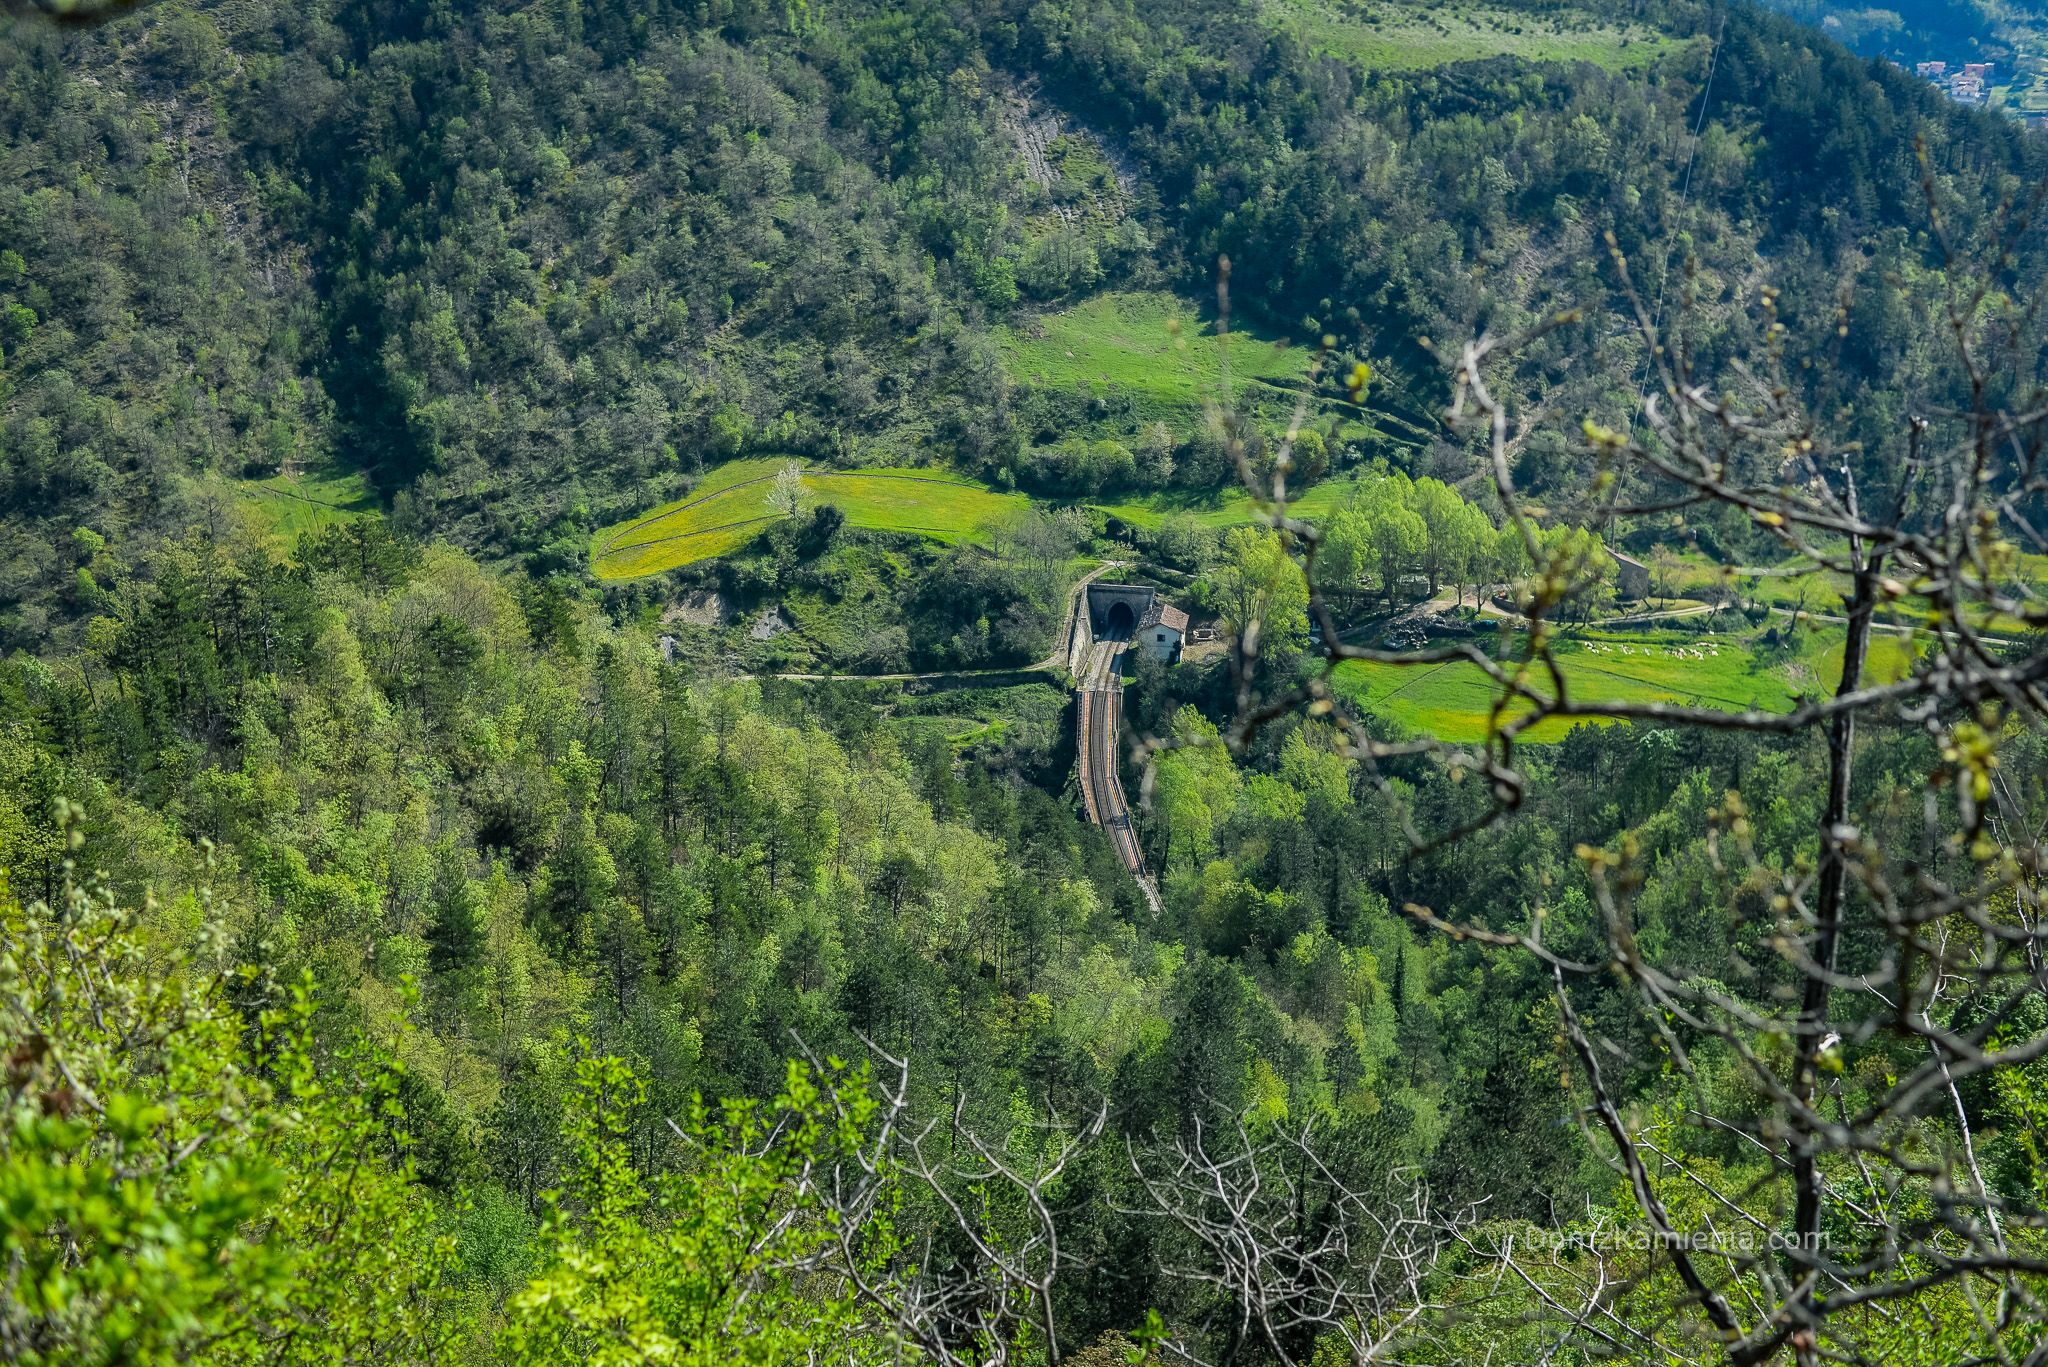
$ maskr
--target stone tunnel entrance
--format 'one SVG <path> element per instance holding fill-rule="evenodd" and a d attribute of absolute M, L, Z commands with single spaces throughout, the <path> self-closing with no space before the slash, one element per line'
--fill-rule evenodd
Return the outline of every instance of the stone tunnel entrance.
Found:
<path fill-rule="evenodd" d="M 1087 587 L 1087 605 L 1092 631 L 1096 639 L 1119 631 L 1127 640 L 1135 630 L 1138 622 L 1153 604 L 1158 592 L 1152 586 L 1094 583 Z"/>

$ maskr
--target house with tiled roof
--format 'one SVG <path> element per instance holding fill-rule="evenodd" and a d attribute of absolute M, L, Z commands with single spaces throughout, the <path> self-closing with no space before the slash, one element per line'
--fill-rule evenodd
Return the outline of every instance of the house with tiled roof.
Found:
<path fill-rule="evenodd" d="M 1617 566 L 1617 595 L 1624 599 L 1645 599 L 1649 594 L 1649 569 L 1647 565 L 1631 556 L 1609 547 L 1608 552 Z"/>
<path fill-rule="evenodd" d="M 1169 663 L 1177 661 L 1189 621 L 1187 613 L 1155 597 L 1140 619 L 1133 638 L 1159 660 Z"/>

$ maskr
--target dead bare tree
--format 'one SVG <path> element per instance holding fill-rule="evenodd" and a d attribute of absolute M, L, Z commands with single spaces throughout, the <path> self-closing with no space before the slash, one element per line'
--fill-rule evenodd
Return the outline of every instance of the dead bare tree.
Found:
<path fill-rule="evenodd" d="M 1587 544 L 1547 548 L 1516 484 L 1506 373 L 1518 351 L 1579 315 L 1560 312 L 1509 336 L 1480 335 L 1449 354 L 1448 425 L 1475 438 L 1534 571 L 1520 584 L 1520 615 L 1492 652 L 1467 642 L 1401 653 L 1342 644 L 1314 574 L 1321 529 L 1289 512 L 1286 445 L 1266 481 L 1253 476 L 1235 414 L 1220 414 L 1244 479 L 1307 578 L 1319 666 L 1264 699 L 1252 690 L 1261 624 L 1250 622 L 1239 645 L 1236 717 L 1219 736 L 1140 740 L 1138 758 L 1201 742 L 1242 753 L 1260 727 L 1298 710 L 1328 717 L 1401 818 L 1413 858 L 1514 815 L 1528 793 L 1516 747 L 1539 724 L 1579 718 L 1823 739 L 1827 788 L 1811 850 L 1783 869 L 1759 857 L 1740 793 L 1715 808 L 1709 837 L 1716 874 L 1765 898 L 1770 922 L 1760 941 L 1791 983 L 1785 994 L 1739 991 L 1643 951 L 1629 895 L 1643 874 L 1632 845 L 1579 851 L 1599 919 L 1566 949 L 1542 905 L 1518 932 L 1410 905 L 1418 922 L 1449 937 L 1539 959 L 1551 975 L 1589 1142 L 1616 1168 L 1643 1227 L 1640 1243 L 1537 1258 L 1500 1237 L 1457 1234 L 1556 1329 L 1545 1356 L 1574 1343 L 1662 1362 L 1899 1361 L 1901 1322 L 1941 1323 L 1944 1346 L 1973 1361 L 2048 1364 L 2048 1211 L 1986 1180 L 1960 1090 L 1973 1079 L 2008 1079 L 2048 1055 L 2048 932 L 2041 915 L 2047 820 L 2000 768 L 2000 754 L 2048 722 L 2048 653 L 2031 637 L 2048 613 L 2019 570 L 2021 551 L 2048 552 L 2039 513 L 2048 404 L 2037 362 L 2039 304 L 1999 292 L 2023 244 L 2034 243 L 2044 192 L 2005 207 L 1976 255 L 1951 240 L 1932 170 L 1923 179 L 1927 213 L 1948 265 L 1945 325 L 1968 401 L 1912 416 L 1879 488 L 1859 446 L 1835 439 L 1803 391 L 1768 289 L 1756 364 L 1701 375 L 1689 347 L 1696 264 L 1688 261 L 1679 315 L 1659 326 L 1609 238 L 1614 284 L 1653 380 L 1639 420 L 1622 430 L 1581 422 L 1575 448 L 1593 468 L 1598 520 L 1734 508 L 1808 575 L 1841 591 L 1842 669 L 1830 695 L 1799 697 L 1787 711 L 1735 710 L 1584 695 L 1559 661 L 1557 621 L 1596 573 Z M 1490 680 L 1494 698 L 1483 743 L 1378 738 L 1339 704 L 1332 673 L 1347 659 L 1416 666 L 1464 660 Z M 1575 1008 L 1594 979 L 1619 980 L 1677 1084 L 1662 1098 L 1685 1124 L 1733 1132 L 1759 1171 L 1736 1178 L 1692 1159 L 1603 1075 L 1603 1058 L 1628 1056 Z M 1924 734 L 1930 744 L 1914 825 L 1851 810 L 1854 770 L 1871 728 Z M 1397 756 L 1421 756 L 1486 781 L 1486 809 L 1453 829 L 1420 831 L 1381 766 Z M 1765 1105 L 1759 1118 L 1717 1117 L 1698 1090 L 1693 1057 L 1706 1042 L 1731 1052 Z M 1881 611 L 1903 625 L 1919 657 L 1902 677 L 1874 682 L 1867 669 Z M 1850 1083 L 1841 1059 L 1875 1040 L 1912 1061 L 1893 1076 Z M 1746 1237 L 1704 1237 L 1671 1213 L 1681 1192 Z M 1725 579 L 1786 571 L 1726 564 Z"/>
<path fill-rule="evenodd" d="M 1376 1185 L 1361 1184 L 1339 1173 L 1316 1143 L 1315 1123 L 1260 1135 L 1241 1116 L 1212 1128 L 1196 1117 L 1187 1138 L 1146 1148 L 1127 1140 L 1128 1162 L 1149 1201 L 1124 1213 L 1167 1221 L 1180 1232 L 1191 1259 L 1162 1267 L 1167 1277 L 1201 1291 L 1202 1310 L 1164 1344 L 1174 1357 L 1194 1365 L 1239 1359 L 1248 1344 L 1286 1367 L 1309 1361 L 1323 1344 L 1338 1343 L 1352 1363 L 1382 1362 L 1428 1338 L 1436 1316 L 1446 1309 L 1430 1289 L 1443 1255 L 1476 1220 L 1476 1209 L 1447 1213 L 1436 1207 L 1419 1172 L 1401 1167 L 1378 1175 Z"/>
<path fill-rule="evenodd" d="M 1344 1174 L 1311 1121 L 1292 1130 L 1226 1114 L 1175 1139 L 1122 1137 L 1135 1202 L 1115 1212 L 1157 1226 L 1174 1252 L 1156 1269 L 1176 1312 L 1146 1335 L 1152 1350 L 1195 1367 L 1252 1356 L 1296 1367 L 1333 1335 L 1356 1364 L 1387 1360 L 1396 1348 L 1424 1341 L 1439 1305 L 1427 1294 L 1440 1260 L 1476 1222 L 1476 1209 L 1445 1218 L 1414 1171 L 1380 1172 L 1364 1184 Z M 1056 1309 L 1056 1287 L 1091 1268 L 1063 1237 L 1065 1182 L 1074 1168 L 1116 1137 L 1105 1106 L 1069 1125 L 1056 1120 L 999 1143 L 977 1134 L 963 1121 L 964 1103 L 950 1116 L 913 1121 L 908 1063 L 869 1046 L 888 1080 L 862 1144 L 806 1175 L 804 1196 L 828 1212 L 832 1238 L 790 1272 L 829 1279 L 854 1291 L 873 1316 L 872 1336 L 912 1345 L 931 1361 L 962 1367 L 1065 1360 L 1080 1346 L 1067 1341 Z M 883 1209 L 916 1211 L 903 1244 L 877 1249 L 867 1239 L 876 1212 Z"/>

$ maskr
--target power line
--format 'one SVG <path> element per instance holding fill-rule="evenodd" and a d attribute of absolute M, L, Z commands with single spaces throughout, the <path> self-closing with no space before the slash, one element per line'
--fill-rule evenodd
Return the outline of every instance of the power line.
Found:
<path fill-rule="evenodd" d="M 1709 69 L 1702 87 L 1701 105 L 1692 130 L 1687 161 L 1682 179 L 1680 203 L 1675 218 L 1681 221 L 1689 200 L 1689 191 L 1699 143 L 1710 104 L 1712 83 L 1717 69 L 1719 50 L 1725 36 L 1726 16 L 1725 10 L 1711 52 Z M 1659 283 L 1659 291 L 1652 315 L 1652 348 L 1661 326 L 1661 311 L 1667 289 L 1671 265 L 1671 243 L 1667 242 L 1666 260 Z M 1647 381 L 1649 368 L 1654 361 L 1654 351 L 1646 351 L 1644 362 L 1644 381 L 1637 386 L 1640 390 Z M 1642 403 L 1647 404 L 1647 390 L 1642 395 Z"/>

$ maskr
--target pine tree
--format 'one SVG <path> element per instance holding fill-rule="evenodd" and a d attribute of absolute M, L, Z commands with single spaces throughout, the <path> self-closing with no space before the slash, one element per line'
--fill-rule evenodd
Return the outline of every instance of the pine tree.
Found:
<path fill-rule="evenodd" d="M 615 863 L 599 839 L 588 811 L 568 816 L 562 824 L 562 837 L 556 850 L 543 867 L 532 894 L 533 917 L 559 954 L 586 959 L 594 946 L 593 938 L 617 893 L 618 875 Z"/>
<path fill-rule="evenodd" d="M 436 847 L 434 878 L 429 909 L 430 918 L 426 936 L 429 946 L 429 968 L 438 975 L 458 972 L 476 963 L 485 941 L 482 915 L 474 887 L 468 877 L 467 862 L 452 838 L 446 838 Z"/>

